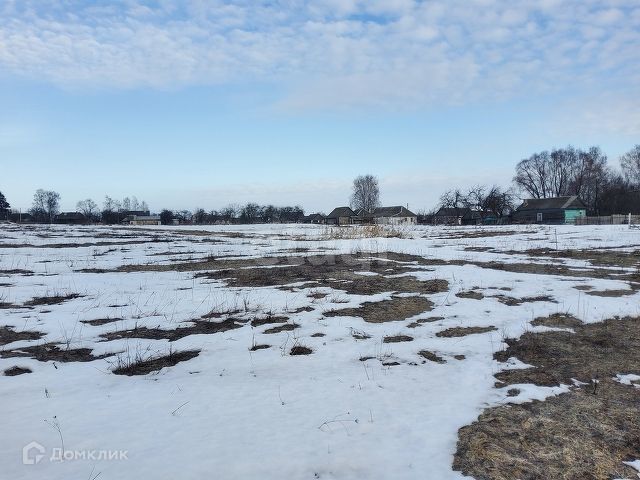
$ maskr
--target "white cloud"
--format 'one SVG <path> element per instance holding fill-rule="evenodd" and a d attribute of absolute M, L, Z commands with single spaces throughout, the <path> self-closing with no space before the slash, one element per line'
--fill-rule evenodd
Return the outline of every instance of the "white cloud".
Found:
<path fill-rule="evenodd" d="M 324 0 L 320 1 L 282 0 L 260 4 L 248 0 L 126 1 L 116 8 L 114 4 L 98 6 L 76 0 L 66 2 L 11 0 L 0 6 L 0 72 L 52 82 L 66 88 L 177 88 L 193 85 L 222 85 L 241 81 L 246 84 L 271 84 L 285 89 L 280 105 L 298 108 L 333 108 L 368 106 L 407 108 L 534 95 L 545 91 L 574 92 L 577 86 L 599 90 L 611 84 L 633 85 L 640 77 L 640 7 L 635 0 L 545 0 L 539 3 L 522 0 L 389 0 Z"/>

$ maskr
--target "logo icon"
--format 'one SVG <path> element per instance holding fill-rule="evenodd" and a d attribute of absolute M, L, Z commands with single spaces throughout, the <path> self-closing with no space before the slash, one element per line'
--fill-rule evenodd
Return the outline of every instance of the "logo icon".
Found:
<path fill-rule="evenodd" d="M 33 465 L 39 463 L 44 457 L 45 447 L 38 443 L 34 441 L 24 446 L 22 452 L 22 460 L 24 465 Z"/>

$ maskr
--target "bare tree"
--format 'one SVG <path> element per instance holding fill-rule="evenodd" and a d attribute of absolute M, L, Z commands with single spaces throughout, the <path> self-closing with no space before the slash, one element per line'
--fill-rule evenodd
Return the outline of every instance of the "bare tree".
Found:
<path fill-rule="evenodd" d="M 371 212 L 380 205 L 379 195 L 380 197 L 378 179 L 372 175 L 366 175 L 358 176 L 353 183 L 353 190 L 351 198 L 351 207 L 355 210 L 363 210 L 367 212 Z"/>
<path fill-rule="evenodd" d="M 85 199 L 87 200 L 78 201 L 76 205 L 76 209 L 89 219 L 93 220 L 96 216 L 98 212 L 98 205 L 91 199 Z"/>
<path fill-rule="evenodd" d="M 122 206 L 123 210 L 128 211 L 132 210 L 131 204 L 131 200 L 129 197 L 125 197 L 122 201 Z"/>
<path fill-rule="evenodd" d="M 640 186 L 640 145 L 635 145 L 631 150 L 623 155 L 620 159 L 621 166 L 624 174 L 628 182 L 636 186 Z"/>
<path fill-rule="evenodd" d="M 55 216 L 59 211 L 59 205 L 60 197 L 59 193 L 52 191 L 46 191 L 42 189 L 38 189 L 34 195 L 33 204 L 31 209 L 31 213 L 37 220 L 52 223 Z"/>
<path fill-rule="evenodd" d="M 444 192 L 440 197 L 440 201 L 439 205 L 443 208 L 453 208 L 460 209 L 465 207 L 465 196 L 459 189 L 455 189 Z"/>
<path fill-rule="evenodd" d="M 2 192 L 0 192 L 0 218 L 8 219 L 9 212 L 10 210 L 10 205 L 6 198 Z"/>

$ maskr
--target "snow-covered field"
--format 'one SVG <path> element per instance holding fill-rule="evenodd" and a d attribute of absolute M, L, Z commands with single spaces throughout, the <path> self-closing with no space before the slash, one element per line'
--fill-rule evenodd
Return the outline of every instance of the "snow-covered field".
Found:
<path fill-rule="evenodd" d="M 510 402 L 524 402 L 568 391 L 569 386 L 551 387 L 521 386 L 519 395 L 507 396 L 507 388 L 496 388 L 494 374 L 506 368 L 523 368 L 516 359 L 500 364 L 492 354 L 505 348 L 504 339 L 550 327 L 530 326 L 532 319 L 566 312 L 589 324 L 616 316 L 640 316 L 640 291 L 632 290 L 626 278 L 639 267 L 595 263 L 589 258 L 561 258 L 532 252 L 578 250 L 628 253 L 640 248 L 640 231 L 623 227 L 522 226 L 445 228 L 417 227 L 402 232 L 402 238 L 342 238 L 323 227 L 289 225 L 124 228 L 0 225 L 0 328 L 5 328 L 0 345 L 0 372 L 18 367 L 32 372 L 0 378 L 0 479 L 111 479 L 282 478 L 452 479 L 464 477 L 451 469 L 459 428 L 474 421 L 484 408 Z M 356 316 L 340 316 L 339 310 L 356 308 L 367 302 L 398 300 L 421 296 L 434 305 L 400 320 L 392 309 L 385 320 L 375 323 Z M 363 292 L 349 286 L 383 277 L 390 286 L 408 276 L 422 282 L 445 281 L 445 288 L 412 292 L 403 287 Z M 119 367 L 134 373 L 136 361 L 151 365 L 162 356 L 173 364 L 184 350 L 198 355 L 146 374 L 124 375 L 112 373 Z M 314 259 L 302 278 L 283 283 L 278 280 L 287 267 L 311 255 Z M 326 269 L 312 279 L 316 265 L 333 265 L 336 259 L 352 258 L 356 262 L 349 272 Z M 476 334 L 441 335 L 457 327 L 479 327 Z M 226 324 L 230 328 L 209 332 L 203 322 Z M 289 355 L 293 346 L 312 349 L 309 355 Z M 243 272 L 260 269 L 262 276 L 248 281 Z M 633 372 L 620 371 L 620 381 L 633 382 Z M 589 292 L 620 292 L 614 297 Z M 181 335 L 161 334 L 183 328 Z M 371 258 L 381 258 L 371 269 Z"/>

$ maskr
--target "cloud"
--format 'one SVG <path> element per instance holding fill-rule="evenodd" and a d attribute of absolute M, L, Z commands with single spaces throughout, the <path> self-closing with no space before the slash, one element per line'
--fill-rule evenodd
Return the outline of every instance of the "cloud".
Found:
<path fill-rule="evenodd" d="M 108 4 L 81 1 L 7 0 L 0 7 L 0 72 L 43 80 L 65 88 L 172 89 L 198 85 L 220 85 L 235 84 L 276 86 L 283 94 L 279 106 L 296 109 L 326 109 L 362 107 L 411 108 L 529 96 L 549 92 L 572 92 L 578 88 L 599 90 L 613 84 L 629 86 L 640 82 L 640 7 L 635 0 L 545 0 L 537 3 L 523 0 L 321 0 L 310 2 L 299 0 L 275 0 L 271 2 L 205 0 L 137 0 Z"/>

